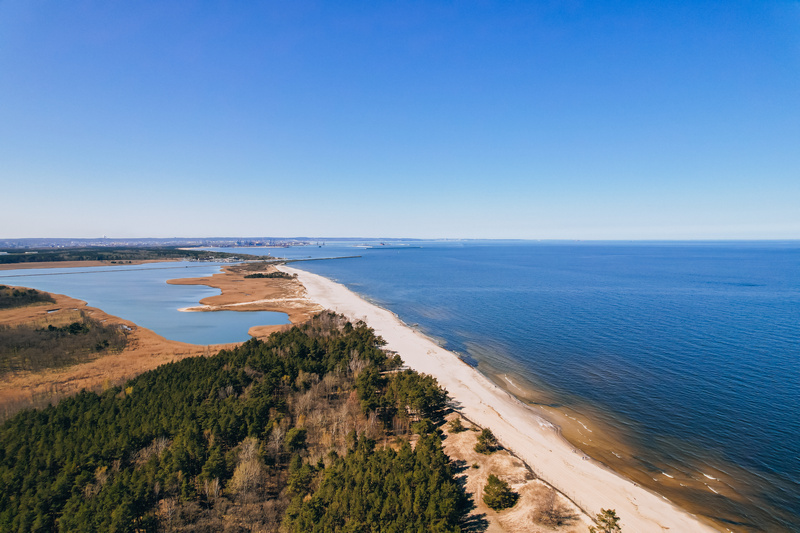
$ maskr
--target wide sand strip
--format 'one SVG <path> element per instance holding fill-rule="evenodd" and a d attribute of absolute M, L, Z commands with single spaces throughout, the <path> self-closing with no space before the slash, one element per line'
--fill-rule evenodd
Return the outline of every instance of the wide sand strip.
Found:
<path fill-rule="evenodd" d="M 387 349 L 397 351 L 411 369 L 434 376 L 447 391 L 465 417 L 493 431 L 503 445 L 520 457 L 542 478 L 570 498 L 592 516 L 602 508 L 614 508 L 622 520 L 623 530 L 641 533 L 656 532 L 706 532 L 717 531 L 655 493 L 650 492 L 586 457 L 562 438 L 554 426 L 474 369 L 460 360 L 455 354 L 442 348 L 430 339 L 408 327 L 392 313 L 366 301 L 342 285 L 321 276 L 281 265 L 280 270 L 297 275 L 305 287 L 309 298 L 324 307 L 345 315 L 352 320 L 363 320 L 387 341 Z"/>

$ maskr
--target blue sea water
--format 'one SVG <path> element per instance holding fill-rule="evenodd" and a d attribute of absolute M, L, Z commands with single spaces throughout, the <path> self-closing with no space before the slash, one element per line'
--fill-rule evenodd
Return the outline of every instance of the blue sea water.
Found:
<path fill-rule="evenodd" d="M 273 254 L 297 258 L 360 254 L 360 259 L 293 263 L 298 267 L 335 279 L 396 314 L 487 370 L 507 372 L 546 392 L 550 402 L 598 418 L 635 449 L 627 464 L 653 479 L 649 486 L 696 507 L 692 509 L 727 523 L 732 530 L 800 530 L 800 242 L 620 243 L 410 242 L 408 247 L 378 246 L 372 249 L 356 249 L 349 243 L 269 251 Z M 658 481 L 663 471 L 687 483 L 682 493 L 661 491 Z"/>
<path fill-rule="evenodd" d="M 220 294 L 218 289 L 194 285 L 170 285 L 166 283 L 168 279 L 207 276 L 220 272 L 220 263 L 167 262 L 135 265 L 49 269 L 24 269 L 0 271 L 0 284 L 22 286 L 59 294 L 63 294 L 86 301 L 88 305 L 133 322 L 171 340 L 203 345 L 241 342 L 249 339 L 248 328 L 257 325 L 289 324 L 287 315 L 283 313 L 222 311 L 218 312 L 180 312 L 180 308 L 197 306 L 200 299 Z"/>

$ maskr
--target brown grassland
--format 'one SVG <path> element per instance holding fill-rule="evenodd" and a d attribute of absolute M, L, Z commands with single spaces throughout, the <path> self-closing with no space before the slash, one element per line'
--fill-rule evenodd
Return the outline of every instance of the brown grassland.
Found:
<path fill-rule="evenodd" d="M 123 325 L 128 328 L 127 345 L 121 353 L 106 355 L 85 363 L 37 372 L 22 371 L 5 375 L 0 387 L 0 421 L 25 408 L 44 406 L 84 389 L 98 391 L 122 383 L 135 376 L 169 362 L 193 356 L 213 354 L 232 345 L 196 345 L 169 340 L 147 329 L 98 309 L 87 306 L 85 302 L 63 295 L 52 294 L 56 303 L 43 303 L 0 311 L 0 325 L 14 326 L 24 324 L 45 328 L 49 325 L 62 326 L 74 321 L 82 312 L 92 318 L 105 323 Z M 247 274 L 256 271 L 268 272 L 260 263 L 228 266 L 224 272 L 211 277 L 173 280 L 175 284 L 202 284 L 221 289 L 223 294 L 202 300 L 199 310 L 233 309 L 243 311 L 277 311 L 286 313 L 292 323 L 301 323 L 321 309 L 305 298 L 303 286 L 295 279 L 243 278 Z M 290 326 L 260 326 L 249 329 L 252 336 L 265 337 L 274 331 Z M 91 266 L 87 261 L 77 266 Z"/>
<path fill-rule="evenodd" d="M 98 321 L 125 326 L 127 330 L 127 345 L 120 353 L 102 356 L 85 363 L 37 372 L 24 371 L 7 374 L 0 385 L 0 421 L 25 408 L 44 406 L 84 389 L 98 391 L 123 383 L 127 380 L 163 364 L 193 356 L 210 355 L 234 344 L 205 346 L 171 341 L 131 322 L 88 306 L 84 302 L 67 296 L 54 294 L 55 303 L 42 303 L 0 311 L 0 325 L 12 326 L 26 324 L 41 328 L 62 326 L 70 323 L 83 313 Z M 571 532 L 584 531 L 591 522 L 574 504 L 535 476 L 523 461 L 503 449 L 486 456 L 475 451 L 478 427 L 462 418 L 465 431 L 453 432 L 446 423 L 443 427 L 445 451 L 455 463 L 476 506 L 472 513 L 484 518 L 479 530 L 488 532 L 537 532 L 554 531 Z M 295 279 L 273 278 L 245 278 L 246 274 L 274 272 L 274 268 L 257 262 L 227 266 L 222 273 L 207 277 L 170 280 L 171 284 L 204 285 L 220 289 L 222 294 L 203 299 L 199 305 L 183 311 L 210 312 L 218 310 L 259 311 L 275 311 L 287 313 L 292 325 L 304 322 L 323 309 L 308 299 L 303 285 Z M 493 511 L 482 500 L 483 489 L 490 472 L 508 482 L 520 496 L 516 506 L 499 512 Z M 258 326 L 250 329 L 249 334 L 260 338 L 291 325 L 279 326 Z M 322 411 L 317 409 L 302 416 L 312 422 Z M 354 414 L 359 411 L 357 402 L 349 407 Z M 446 419 L 460 418 L 457 413 L 450 413 Z M 87 261 L 76 266 L 91 266 Z"/>

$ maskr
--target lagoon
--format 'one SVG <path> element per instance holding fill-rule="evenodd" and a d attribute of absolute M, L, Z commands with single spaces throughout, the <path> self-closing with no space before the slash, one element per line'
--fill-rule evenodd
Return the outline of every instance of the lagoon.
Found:
<path fill-rule="evenodd" d="M 289 324 L 288 316 L 284 313 L 261 311 L 246 312 L 242 311 L 180 312 L 180 308 L 196 306 L 201 299 L 220 294 L 218 289 L 203 286 L 169 285 L 167 279 L 210 276 L 220 271 L 221 263 L 168 262 L 139 265 L 41 269 L 24 269 L 0 271 L 0 284 L 27 287 L 80 299 L 108 313 L 133 322 L 171 340 L 201 345 L 241 342 L 249 339 L 248 331 L 251 326 Z"/>

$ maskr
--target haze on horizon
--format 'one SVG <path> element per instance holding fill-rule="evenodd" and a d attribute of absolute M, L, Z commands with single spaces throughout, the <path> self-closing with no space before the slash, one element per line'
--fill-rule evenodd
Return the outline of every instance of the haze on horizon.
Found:
<path fill-rule="evenodd" d="M 276 236 L 579 239 L 800 239 L 800 1 L 718 2 L 596 2 L 573 0 L 538 2 L 267 2 L 255 4 L 171 2 L 117 3 L 0 1 L 0 178 L 4 200 L 0 215 L 0 238 L 73 237 Z"/>

